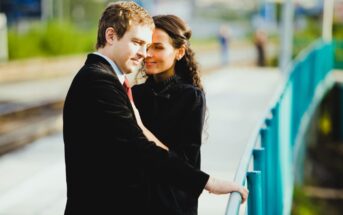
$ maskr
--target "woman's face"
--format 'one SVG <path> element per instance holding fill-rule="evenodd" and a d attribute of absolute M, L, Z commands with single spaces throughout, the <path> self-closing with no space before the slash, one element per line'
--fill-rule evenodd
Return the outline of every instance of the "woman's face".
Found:
<path fill-rule="evenodd" d="M 158 28 L 154 30 L 152 38 L 152 44 L 148 47 L 147 52 L 147 56 L 145 59 L 145 69 L 147 74 L 149 75 L 153 75 L 161 73 L 167 71 L 174 70 L 175 63 L 178 52 L 178 49 L 175 49 L 172 45 L 172 41 L 168 34 L 164 31 Z"/>

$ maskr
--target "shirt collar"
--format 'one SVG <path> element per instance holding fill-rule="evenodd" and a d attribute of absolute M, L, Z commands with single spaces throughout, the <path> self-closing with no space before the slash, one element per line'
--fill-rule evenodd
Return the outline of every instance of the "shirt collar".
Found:
<path fill-rule="evenodd" d="M 125 79 L 125 74 L 121 72 L 119 68 L 117 66 L 111 59 L 104 55 L 98 52 L 93 52 L 93 54 L 95 54 L 104 58 L 111 66 L 115 72 L 121 84 L 123 84 Z"/>

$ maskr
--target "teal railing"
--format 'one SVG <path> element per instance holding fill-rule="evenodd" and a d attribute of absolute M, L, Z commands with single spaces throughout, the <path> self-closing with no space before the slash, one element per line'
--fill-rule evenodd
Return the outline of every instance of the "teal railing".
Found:
<path fill-rule="evenodd" d="M 247 145 L 237 170 L 235 177 L 235 182 L 244 185 L 246 181 L 249 191 L 248 205 L 246 213 L 250 215 L 289 215 L 291 211 L 293 190 L 294 182 L 302 179 L 302 171 L 305 147 L 303 143 L 305 132 L 314 111 L 317 106 L 325 94 L 333 85 L 333 80 L 331 74 L 334 60 L 332 44 L 318 41 L 299 55 L 290 67 L 288 75 L 276 96 L 269 109 L 261 120 Z M 240 208 L 241 198 L 238 193 L 232 193 L 229 199 L 226 210 L 226 215 L 238 215 Z"/>

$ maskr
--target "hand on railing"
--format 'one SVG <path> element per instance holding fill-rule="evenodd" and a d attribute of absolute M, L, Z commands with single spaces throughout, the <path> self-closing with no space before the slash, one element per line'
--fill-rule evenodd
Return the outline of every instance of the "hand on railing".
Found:
<path fill-rule="evenodd" d="M 227 194 L 233 192 L 239 192 L 241 195 L 242 199 L 242 203 L 244 203 L 248 197 L 249 190 L 244 187 L 236 183 L 228 181 L 216 179 L 217 178 L 210 177 L 206 185 L 205 184 L 205 188 L 208 192 L 219 195 L 222 194 Z"/>

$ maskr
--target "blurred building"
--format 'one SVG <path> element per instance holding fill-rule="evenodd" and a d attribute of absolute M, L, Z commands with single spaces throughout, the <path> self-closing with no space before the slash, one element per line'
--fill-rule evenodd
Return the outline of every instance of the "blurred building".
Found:
<path fill-rule="evenodd" d="M 233 9 L 244 10 L 251 10 L 256 8 L 262 1 L 258 0 L 238 0 L 240 1 L 234 0 L 196 0 L 197 4 L 201 6 L 206 6 L 216 4 L 218 5 L 219 4 L 225 5 Z"/>
<path fill-rule="evenodd" d="M 148 10 L 148 11 L 151 15 L 164 14 L 173 14 L 178 16 L 182 18 L 187 21 L 190 21 L 194 15 L 194 10 L 196 9 L 195 0 L 133 0 L 137 3 L 143 7 Z"/>
<path fill-rule="evenodd" d="M 7 18 L 7 23 L 10 24 L 17 22 L 20 20 L 27 19 L 31 19 L 40 18 L 42 14 L 41 5 L 41 0 L 1 0 L 0 3 L 0 13 L 2 13 L 6 14 Z"/>

